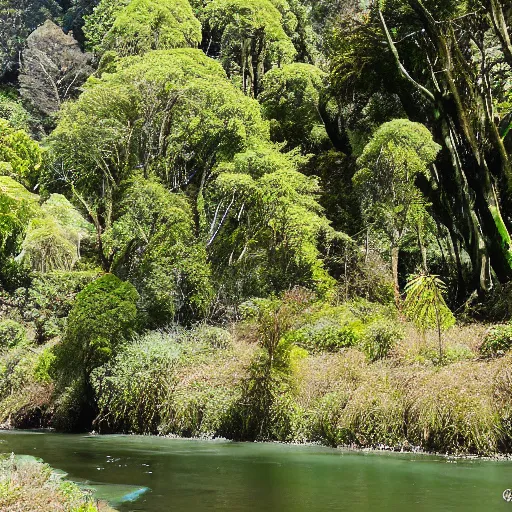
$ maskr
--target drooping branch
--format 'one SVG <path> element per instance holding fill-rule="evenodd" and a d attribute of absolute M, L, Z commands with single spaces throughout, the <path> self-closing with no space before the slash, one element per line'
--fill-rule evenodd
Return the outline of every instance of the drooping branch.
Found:
<path fill-rule="evenodd" d="M 394 43 L 384 18 L 383 14 L 381 10 L 379 10 L 379 15 L 382 27 L 387 40 L 388 45 L 394 57 L 396 63 L 402 76 L 407 80 L 426 97 L 429 101 L 435 102 L 435 98 L 434 94 L 418 82 L 411 76 L 402 63 L 397 49 Z"/>

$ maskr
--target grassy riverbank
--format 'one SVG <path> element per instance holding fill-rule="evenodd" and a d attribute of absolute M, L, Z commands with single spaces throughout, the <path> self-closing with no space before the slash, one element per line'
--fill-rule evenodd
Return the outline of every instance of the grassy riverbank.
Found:
<path fill-rule="evenodd" d="M 47 465 L 34 460 L 17 458 L 13 455 L 0 460 L 0 510 L 6 512 L 115 512 L 108 505 L 97 502 L 73 483 L 63 480 Z"/>
<path fill-rule="evenodd" d="M 478 324 L 455 327 L 446 333 L 441 363 L 437 350 L 437 340 L 433 334 L 422 338 L 407 324 L 394 320 L 393 329 L 398 326 L 404 335 L 393 341 L 386 356 L 373 362 L 367 353 L 368 336 L 360 334 L 372 330 L 363 322 L 358 328 L 359 338 L 348 346 L 330 350 L 304 349 L 305 341 L 296 333 L 314 330 L 310 319 L 290 333 L 295 343 L 289 343 L 277 363 L 268 371 L 268 355 L 257 340 L 261 334 L 254 322 L 245 322 L 226 329 L 203 326 L 194 329 L 151 332 L 137 338 L 123 348 L 111 362 L 94 371 L 91 379 L 97 405 L 96 419 L 91 428 L 101 432 L 126 432 L 194 437 L 222 437 L 241 440 L 273 440 L 287 442 L 316 442 L 333 446 L 420 448 L 426 451 L 485 455 L 510 451 L 512 444 L 512 354 L 486 360 L 479 354 L 490 327 Z M 33 347 L 28 345 L 3 353 L 0 380 L 0 422 L 21 428 L 53 425 L 61 429 L 69 428 L 79 406 L 79 390 L 71 388 L 57 394 L 47 371 L 51 361 L 51 346 Z"/>

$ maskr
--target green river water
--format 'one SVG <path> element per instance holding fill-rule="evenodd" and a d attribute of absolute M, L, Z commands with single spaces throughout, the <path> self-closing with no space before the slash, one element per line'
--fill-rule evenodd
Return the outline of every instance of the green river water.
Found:
<path fill-rule="evenodd" d="M 318 447 L 303 447 L 274 444 L 257 444 L 216 441 L 173 440 L 152 437 L 65 435 L 35 432 L 0 432 L 0 451 L 39 457 L 52 466 L 68 473 L 68 478 L 95 488 L 99 497 L 109 499 L 120 511 L 175 512 L 223 511 L 227 512 L 386 511 L 394 512 L 425 511 L 512 511 L 512 504 L 503 501 L 502 494 L 506 488 L 512 488 L 512 461 L 456 460 L 424 455 L 350 452 Z"/>

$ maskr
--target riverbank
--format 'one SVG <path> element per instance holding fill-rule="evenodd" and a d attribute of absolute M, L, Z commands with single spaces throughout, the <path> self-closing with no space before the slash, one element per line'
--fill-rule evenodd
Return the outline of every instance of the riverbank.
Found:
<path fill-rule="evenodd" d="M 365 449 L 387 446 L 396 451 L 418 449 L 428 453 L 490 456 L 509 453 L 512 445 L 512 355 L 491 359 L 479 359 L 479 348 L 488 331 L 488 326 L 475 324 L 455 328 L 447 333 L 444 342 L 445 360 L 441 366 L 437 361 L 436 341 L 434 335 L 421 339 L 407 325 L 405 337 L 395 344 L 387 357 L 373 363 L 357 345 L 334 352 L 316 352 L 292 347 L 286 371 L 275 371 L 265 380 L 259 372 L 262 354 L 251 326 L 238 325 L 229 330 L 202 327 L 202 331 L 149 333 L 128 345 L 107 365 L 94 372 L 92 381 L 98 408 L 92 429 L 101 433 L 133 433 L 205 438 L 219 437 L 236 440 L 264 440 L 291 443 L 315 443 L 331 446 L 352 446 Z M 47 369 L 51 345 L 39 347 L 18 348 L 2 355 L 4 371 L 0 376 L 0 423 L 16 428 L 63 427 L 75 413 L 73 390 L 57 395 Z"/>
<path fill-rule="evenodd" d="M 50 466 L 30 458 L 18 458 L 13 455 L 0 458 L 0 511 L 5 512 L 92 512 L 116 512 L 106 504 L 93 499 L 92 495 L 82 490 L 72 482 L 63 480 L 61 476 L 54 472 Z"/>

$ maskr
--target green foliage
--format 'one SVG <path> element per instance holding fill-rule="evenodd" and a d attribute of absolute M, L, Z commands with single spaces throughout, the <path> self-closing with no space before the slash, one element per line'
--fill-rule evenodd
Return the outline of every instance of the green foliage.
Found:
<path fill-rule="evenodd" d="M 100 509 L 92 502 L 91 496 L 74 483 L 66 481 L 49 466 L 31 457 L 23 456 L 18 457 L 13 454 L 11 456 L 0 459 L 0 507 L 4 510 L 34 510 L 42 504 L 49 510 L 65 510 L 69 512 L 96 512 Z M 107 512 L 114 510 L 102 505 L 101 509 Z"/>
<path fill-rule="evenodd" d="M 85 205 L 98 230 L 109 236 L 126 220 L 115 222 L 122 210 L 113 204 L 127 182 L 135 176 L 134 168 L 142 168 L 146 178 L 153 175 L 160 179 L 163 186 L 186 189 L 194 200 L 191 204 L 201 245 L 195 245 L 189 238 L 181 242 L 188 245 L 191 256 L 184 258 L 179 251 L 179 244 L 172 250 L 154 246 L 147 254 L 147 274 L 159 273 L 160 259 L 169 254 L 169 266 L 183 260 L 182 274 L 197 278 L 190 284 L 192 316 L 207 307 L 208 295 L 193 292 L 206 286 L 208 270 L 204 263 L 204 246 L 217 266 L 215 274 L 226 283 L 226 295 L 244 298 L 273 290 L 280 291 L 297 284 L 314 287 L 325 294 L 333 284 L 322 263 L 317 241 L 319 233 L 329 227 L 315 199 L 318 189 L 315 179 L 304 176 L 297 170 L 305 160 L 296 153 L 283 154 L 269 144 L 268 124 L 263 121 L 258 103 L 246 97 L 231 84 L 218 64 L 198 50 L 181 49 L 151 52 L 144 56 L 123 59 L 115 64 L 116 71 L 91 80 L 78 101 L 65 107 L 59 124 L 51 137 L 54 154 L 61 168 L 70 169 L 61 179 L 67 183 L 68 191 L 78 201 Z M 105 269 L 114 271 L 124 255 L 124 245 L 117 246 L 106 239 L 101 257 Z M 169 270 L 162 270 L 158 279 L 148 281 L 148 296 L 156 297 L 158 284 Z M 232 274 L 242 292 L 228 288 L 228 274 Z M 172 282 L 163 286 L 163 297 L 169 297 L 175 288 Z M 143 188 L 154 197 L 156 184 Z M 169 318 L 174 313 L 165 305 Z"/>
<path fill-rule="evenodd" d="M 38 182 L 40 168 L 42 163 L 43 153 L 41 148 L 37 142 L 33 141 L 25 130 L 16 128 L 4 119 L 0 119 L 0 174 L 10 176 L 29 188 L 33 188 Z"/>
<path fill-rule="evenodd" d="M 406 291 L 407 295 L 404 304 L 404 310 L 409 318 L 416 326 L 422 332 L 433 327 L 438 332 L 439 352 L 440 360 L 443 357 L 441 332 L 455 324 L 455 317 L 446 304 L 443 294 L 446 290 L 446 286 L 439 276 L 433 275 L 419 274 L 421 275 L 411 277 L 406 286 Z"/>
<path fill-rule="evenodd" d="M 101 50 L 114 50 L 122 56 L 142 54 L 152 50 L 161 50 L 184 47 L 196 47 L 201 41 L 201 25 L 194 15 L 188 0 L 133 0 L 121 8 L 123 2 L 113 2 L 121 5 L 119 10 L 111 7 L 107 8 L 101 5 L 112 2 L 104 0 L 96 9 L 95 16 L 110 8 L 115 14 L 113 21 L 102 22 L 111 26 L 100 44 Z"/>
<path fill-rule="evenodd" d="M 480 348 L 480 352 L 487 357 L 495 357 L 502 356 L 512 348 L 512 325 L 508 324 L 503 324 L 501 325 L 497 325 L 490 328 Z"/>
<path fill-rule="evenodd" d="M 94 8 L 93 12 L 85 16 L 83 29 L 86 40 L 86 47 L 90 50 L 100 54 L 104 52 L 103 39 L 112 27 L 117 15 L 130 3 L 130 0 L 101 0 Z"/>
<path fill-rule="evenodd" d="M 313 289 L 320 294 L 327 294 L 334 282 L 325 269 L 318 246 L 318 238 L 323 233 L 332 231 L 316 199 L 316 195 L 319 189 L 317 180 L 298 172 L 298 167 L 303 159 L 295 153 L 281 154 L 272 149 L 260 148 L 234 156 L 233 162 L 221 164 L 217 167 L 218 178 L 206 197 L 210 201 L 222 205 L 230 201 L 222 217 L 215 215 L 210 228 L 211 237 L 209 242 L 217 255 L 216 260 L 223 263 L 228 259 L 233 266 L 229 271 L 238 271 L 238 282 L 244 285 L 242 300 L 249 295 L 259 295 L 285 290 L 297 285 Z"/>
<path fill-rule="evenodd" d="M 2 422 L 6 421 L 7 417 L 18 412 L 19 408 L 23 407 L 26 404 L 25 389 L 34 383 L 34 369 L 38 359 L 38 354 L 26 343 L 21 342 L 14 346 L 2 348 L 0 359 L 0 416 Z M 9 401 L 15 402 L 9 405 Z"/>
<path fill-rule="evenodd" d="M 27 132 L 30 130 L 32 118 L 28 111 L 23 106 L 21 102 L 18 98 L 17 93 L 13 90 L 0 88 L 0 118 L 5 120 L 16 130 L 23 130 Z"/>
<path fill-rule="evenodd" d="M 371 361 L 386 356 L 389 349 L 393 344 L 401 338 L 401 332 L 395 315 L 392 310 L 381 305 L 361 300 L 357 300 L 336 307 L 319 304 L 312 307 L 297 320 L 298 327 L 290 331 L 285 337 L 288 341 L 306 349 L 312 353 L 330 352 L 334 353 L 349 347 L 361 347 Z"/>
<path fill-rule="evenodd" d="M 71 309 L 76 296 L 82 289 L 100 276 L 98 271 L 88 271 L 74 272 L 54 271 L 41 274 L 35 274 L 29 288 L 17 290 L 20 297 L 20 307 L 26 320 L 34 323 L 36 334 L 36 340 L 40 343 L 62 333 L 65 325 L 65 320 Z"/>
<path fill-rule="evenodd" d="M 7 348 L 11 348 L 16 346 L 22 344 L 27 341 L 26 332 L 25 328 L 19 323 L 13 320 L 8 319 L 0 321 L 0 347 L 4 349 Z"/>
<path fill-rule="evenodd" d="M 178 319 L 185 323 L 201 317 L 206 313 L 212 294 L 209 269 L 204 249 L 195 237 L 193 217 L 189 202 L 183 194 L 171 193 L 158 183 L 142 179 L 135 179 L 127 190 L 120 206 L 120 215 L 103 237 L 103 249 L 116 256 L 111 266 L 119 273 L 126 275 L 139 291 L 141 299 L 141 308 L 147 313 L 150 323 L 154 326 L 164 325 Z"/>
<path fill-rule="evenodd" d="M 283 18 L 281 13 L 270 0 L 254 0 L 250 2 L 242 0 L 211 0 L 204 10 L 203 18 L 215 35 L 221 48 L 221 59 L 226 70 L 230 76 L 238 74 L 242 79 L 242 88 L 247 94 L 258 96 L 261 78 L 265 71 L 276 65 L 281 65 L 291 61 L 295 55 L 296 51 L 291 40 L 285 31 Z"/>
<path fill-rule="evenodd" d="M 39 272 L 46 272 L 56 270 L 71 270 L 80 258 L 80 248 L 82 240 L 87 238 L 91 233 L 93 228 L 80 214 L 65 197 L 59 194 L 52 194 L 48 200 L 42 205 L 42 216 L 32 219 L 28 226 L 25 238 L 22 245 L 22 252 L 17 259 Z"/>
<path fill-rule="evenodd" d="M 340 318 L 327 312 L 316 314 L 312 317 L 305 319 L 306 325 L 298 329 L 293 331 L 287 336 L 287 340 L 313 353 L 318 352 L 337 352 L 344 348 L 354 346 L 358 343 L 363 329 L 363 325 L 361 321 L 349 314 L 344 315 Z"/>
<path fill-rule="evenodd" d="M 46 348 L 40 354 L 36 365 L 34 369 L 34 377 L 37 382 L 44 384 L 49 384 L 52 382 L 51 373 L 51 369 L 55 362 L 55 354 L 50 348 Z"/>
<path fill-rule="evenodd" d="M 230 405 L 239 394 L 235 380 L 241 377 L 232 374 L 233 370 L 239 373 L 244 371 L 236 360 L 238 355 L 231 345 L 224 345 L 229 333 L 217 328 L 201 326 L 187 331 L 180 329 L 168 332 L 153 331 L 137 338 L 131 343 L 126 345 L 110 363 L 94 371 L 92 378 L 97 395 L 100 412 L 99 426 L 104 430 L 127 431 L 142 433 L 159 432 L 163 434 L 172 433 L 183 435 L 214 435 L 222 431 L 230 421 L 229 414 Z M 211 342 L 214 338 L 223 340 L 221 349 Z M 218 372 L 210 372 L 213 365 L 218 365 Z M 237 366 L 231 368 L 233 361 Z"/>
<path fill-rule="evenodd" d="M 379 238 L 384 238 L 391 256 L 397 306 L 399 302 L 398 263 L 399 251 L 408 236 L 414 235 L 422 241 L 427 224 L 426 202 L 416 183 L 418 176 L 428 177 L 429 167 L 434 161 L 441 147 L 434 142 L 430 133 L 423 125 L 402 119 L 398 119 L 384 124 L 379 128 L 363 151 L 357 162 L 360 169 L 353 177 L 354 186 L 360 198 L 362 214 L 368 228 L 377 233 Z"/>
<path fill-rule="evenodd" d="M 30 223 L 22 246 L 22 260 L 35 270 L 42 272 L 57 270 L 71 270 L 78 259 L 76 246 L 68 238 L 67 233 L 57 221 L 51 217 L 33 219 Z"/>
<path fill-rule="evenodd" d="M 380 319 L 374 321 L 367 326 L 361 340 L 362 347 L 368 359 L 373 362 L 387 357 L 390 351 L 404 336 L 403 331 L 396 321 L 385 319 Z"/>
<path fill-rule="evenodd" d="M 56 347 L 55 373 L 61 382 L 65 384 L 77 378 L 83 378 L 87 380 L 93 369 L 107 362 L 116 352 L 120 344 L 131 336 L 136 325 L 137 315 L 136 303 L 138 299 L 138 294 L 131 284 L 123 282 L 113 275 L 107 274 L 89 284 L 77 295 L 69 315 L 65 334 L 61 344 Z"/>
<path fill-rule="evenodd" d="M 415 183 L 417 175 L 428 175 L 428 166 L 433 163 L 440 148 L 432 139 L 431 135 L 424 126 L 405 120 L 394 120 L 381 126 L 367 145 L 358 160 L 359 170 L 353 179 L 361 199 L 362 210 L 368 224 L 372 225 L 385 235 L 392 246 L 399 245 L 404 236 L 420 222 L 421 217 L 426 215 L 424 209 L 425 201 Z"/>
<path fill-rule="evenodd" d="M 120 184 L 135 176 L 134 169 L 143 169 L 146 176 L 152 173 L 166 185 L 174 189 L 187 187 L 193 189 L 198 200 L 198 218 L 202 221 L 204 214 L 200 193 L 202 185 L 210 178 L 212 162 L 228 159 L 254 141 L 268 139 L 268 126 L 262 119 L 258 103 L 246 97 L 229 82 L 219 64 L 205 56 L 200 50 L 188 49 L 151 52 L 141 57 L 126 58 L 116 64 L 117 72 L 104 74 L 100 79 L 91 79 L 77 102 L 68 104 L 64 107 L 59 124 L 50 138 L 57 166 L 52 169 L 46 179 L 49 184 L 57 179 L 63 182 L 67 192 L 83 205 L 99 230 L 109 229 L 113 218 L 106 212 L 112 212 L 114 197 L 118 197 Z"/>
<path fill-rule="evenodd" d="M 40 213 L 40 209 L 37 196 L 28 192 L 24 186 L 7 176 L 0 176 L 0 248 L 3 252 L 2 257 L 11 256 L 18 253 L 21 245 L 22 240 L 30 219 Z"/>
<path fill-rule="evenodd" d="M 326 74 L 314 66 L 300 63 L 292 63 L 270 70 L 264 77 L 262 83 L 262 91 L 259 97 L 265 116 L 271 120 L 271 134 L 274 141 L 282 143 L 286 142 L 288 148 L 302 147 L 304 151 L 316 150 L 330 145 L 323 121 L 320 115 L 320 104 L 321 96 L 325 92 Z"/>

